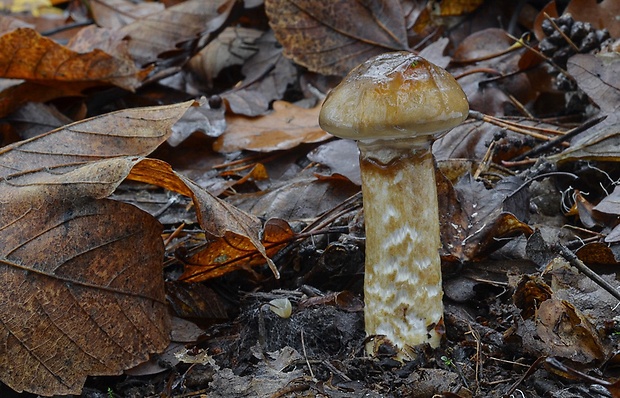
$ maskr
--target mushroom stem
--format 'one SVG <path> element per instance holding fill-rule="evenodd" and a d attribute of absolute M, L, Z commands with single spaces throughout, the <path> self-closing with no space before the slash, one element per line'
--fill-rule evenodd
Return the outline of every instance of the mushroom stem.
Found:
<path fill-rule="evenodd" d="M 443 313 L 440 259 L 439 255 L 440 239 L 437 192 L 435 180 L 434 160 L 430 151 L 430 139 L 408 138 L 389 142 L 382 140 L 369 142 L 359 141 L 363 199 L 366 234 L 366 254 L 364 292 L 365 296 L 365 327 L 368 335 L 384 336 L 400 350 L 399 358 L 406 354 L 412 358 L 411 347 L 426 343 L 437 348 L 443 333 Z M 382 340 L 378 338 L 366 348 L 372 356 Z"/>

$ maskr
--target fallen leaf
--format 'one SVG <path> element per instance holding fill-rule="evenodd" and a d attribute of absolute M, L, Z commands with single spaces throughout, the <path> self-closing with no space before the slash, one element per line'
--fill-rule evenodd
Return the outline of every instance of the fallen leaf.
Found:
<path fill-rule="evenodd" d="M 0 294 L 1 311 L 0 316 L 0 379 L 14 390 L 46 395 L 65 394 L 79 394 L 87 375 L 113 375 L 148 359 L 148 354 L 162 350 L 168 345 L 169 325 L 162 277 L 154 277 L 162 272 L 163 249 L 160 224 L 149 215 L 130 205 L 108 200 L 89 200 L 64 196 L 64 190 L 51 187 L 45 193 L 28 188 L 12 188 L 9 202 L 5 186 L 0 199 L 0 272 L 3 284 Z"/>
<path fill-rule="evenodd" d="M 265 0 L 265 9 L 278 41 L 284 46 L 284 55 L 313 71 L 328 75 L 344 75 L 354 67 L 371 57 L 387 51 L 408 50 L 408 45 L 404 14 L 401 4 L 398 0 L 384 0 L 373 2 L 361 2 L 354 0 L 342 0 L 327 2 L 320 2 L 309 0 Z"/>
<path fill-rule="evenodd" d="M 600 1 L 594 0 L 571 0 L 565 9 L 564 13 L 575 15 L 577 20 L 585 22 L 589 22 L 593 25 L 595 29 L 608 29 L 612 37 L 618 38 L 620 35 L 620 24 L 618 24 L 617 15 L 620 15 L 620 5 L 617 1 L 611 0 L 604 0 Z"/>
<path fill-rule="evenodd" d="M 272 31 L 268 31 L 255 43 L 259 51 L 244 63 L 241 72 L 245 76 L 243 81 L 238 84 L 231 90 L 224 92 L 221 96 L 225 101 L 232 112 L 239 115 L 252 116 L 262 115 L 268 112 L 270 104 L 275 100 L 281 100 L 288 86 L 294 84 L 297 80 L 297 68 L 291 61 L 283 56 L 281 45 L 276 41 Z"/>
<path fill-rule="evenodd" d="M 550 298 L 540 304 L 536 316 L 537 332 L 539 337 L 547 347 L 546 351 L 548 355 L 563 357 L 579 363 L 589 363 L 604 360 L 606 351 L 595 328 L 580 311 L 567 301 Z"/>
<path fill-rule="evenodd" d="M 356 185 L 361 186 L 361 179 L 359 163 L 359 151 L 355 141 L 342 139 L 338 139 L 321 145 L 309 153 L 307 156 L 309 160 L 320 163 L 330 168 L 332 172 L 344 176 Z"/>
<path fill-rule="evenodd" d="M 605 120 L 582 133 L 572 141 L 570 148 L 548 158 L 553 161 L 562 162 L 580 160 L 619 161 L 617 149 L 620 145 L 620 84 L 617 78 L 620 73 L 620 56 L 616 53 L 609 53 L 595 56 L 590 54 L 578 54 L 570 58 L 567 63 L 569 72 L 575 79 L 580 89 L 584 91 L 599 107 L 602 115 L 607 115 Z"/>
<path fill-rule="evenodd" d="M 219 35 L 204 48 L 189 60 L 187 67 L 192 73 L 201 78 L 201 83 L 208 89 L 213 89 L 214 80 L 217 78 L 221 71 L 228 67 L 236 65 L 244 65 L 245 62 L 258 51 L 257 41 L 263 35 L 262 31 L 255 29 L 234 26 L 225 28 Z"/>
<path fill-rule="evenodd" d="M 351 196 L 359 192 L 360 187 L 343 178 L 318 178 L 309 171 L 272 186 L 267 190 L 254 194 L 237 194 L 229 199 L 229 203 L 251 213 L 264 218 L 280 218 L 288 220 L 301 220 L 316 217 L 322 213 L 335 207 Z"/>
<path fill-rule="evenodd" d="M 262 152 L 267 152 L 292 148 L 303 143 L 313 143 L 323 141 L 333 137 L 328 133 L 322 130 L 318 124 L 318 116 L 320 109 L 320 104 L 309 110 L 284 101 L 276 101 L 273 105 L 274 110 L 271 114 L 254 118 L 232 115 L 227 118 L 228 127 L 224 134 L 215 141 L 213 147 L 217 152 L 232 152 L 244 149 Z"/>
<path fill-rule="evenodd" d="M 195 206 L 199 223 L 209 238 L 220 238 L 226 236 L 230 239 L 242 240 L 247 239 L 262 256 L 276 276 L 279 276 L 276 266 L 267 254 L 260 237 L 263 233 L 261 221 L 256 217 L 245 212 L 219 199 L 197 185 L 192 181 L 177 173 L 166 163 L 159 160 L 146 158 L 135 162 L 132 169 L 127 178 L 133 180 L 153 184 L 165 188 L 192 198 Z"/>
<path fill-rule="evenodd" d="M 236 234 L 226 233 L 223 237 L 208 244 L 196 254 L 187 259 L 184 268 L 184 272 L 178 279 L 185 282 L 199 282 L 218 277 L 236 270 L 264 264 L 265 259 L 248 238 Z M 279 219 L 271 219 L 266 222 L 262 232 L 262 243 L 265 248 L 267 256 L 272 257 L 292 240 L 295 234 L 286 221 Z"/>
<path fill-rule="evenodd" d="M 126 156 L 142 156 L 150 153 L 169 137 L 173 125 L 195 101 L 166 106 L 127 109 L 73 123 L 39 136 L 0 148 L 0 177 L 14 185 L 25 184 L 38 179 L 37 174 L 54 172 L 67 172 L 87 163 L 106 158 Z"/>
<path fill-rule="evenodd" d="M 55 82 L 88 82 L 93 86 L 107 83 L 116 85 L 131 91 L 135 90 L 146 76 L 149 70 L 139 70 L 130 60 L 115 58 L 100 50 L 96 49 L 89 53 L 79 54 L 59 44 L 48 38 L 43 37 L 31 28 L 20 28 L 0 36 L 0 77 L 4 78 L 21 79 L 42 83 L 51 84 Z"/>
<path fill-rule="evenodd" d="M 177 58 L 182 61 L 186 61 L 198 39 L 206 39 L 208 35 L 220 28 L 226 20 L 234 5 L 235 0 L 219 0 L 206 3 L 202 0 L 188 0 L 156 13 L 150 14 L 123 27 L 119 31 L 127 37 L 129 52 L 137 63 L 142 66 L 155 62 L 175 63 Z"/>
<path fill-rule="evenodd" d="M 522 181 L 518 178 L 508 178 L 501 180 L 493 189 L 487 189 L 482 182 L 474 180 L 470 173 L 465 174 L 454 186 L 440 171 L 437 175 L 442 247 L 441 253 L 444 260 L 455 261 L 470 261 L 483 258 L 506 243 L 508 239 L 501 239 L 522 234 L 530 235 L 533 231 L 523 220 L 527 219 L 528 195 L 526 190 L 521 189 Z"/>
<path fill-rule="evenodd" d="M 119 29 L 133 22 L 137 19 L 142 18 L 154 13 L 163 11 L 164 7 L 164 3 L 150 2 L 143 2 L 137 3 L 125 0 L 90 0 L 89 5 L 93 18 L 98 26 L 104 27 L 110 29 Z"/>

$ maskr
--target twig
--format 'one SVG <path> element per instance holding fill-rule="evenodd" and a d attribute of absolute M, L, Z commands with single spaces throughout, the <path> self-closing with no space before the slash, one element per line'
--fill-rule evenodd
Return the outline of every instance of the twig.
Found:
<path fill-rule="evenodd" d="M 573 266 L 579 269 L 580 271 L 591 279 L 615 298 L 620 300 L 620 292 L 613 286 L 605 280 L 599 275 L 593 271 L 584 263 L 570 250 L 565 246 L 561 244 L 556 244 L 554 248 Z"/>
<path fill-rule="evenodd" d="M 597 118 L 591 119 L 567 132 L 563 135 L 550 140 L 514 158 L 513 161 L 517 162 L 541 153 L 546 151 L 549 149 L 559 145 L 563 142 L 572 138 L 590 128 L 594 126 L 607 118 L 607 115 L 605 115 Z"/>
<path fill-rule="evenodd" d="M 545 356 L 540 356 L 528 369 L 510 388 L 503 397 L 510 397 L 512 393 L 516 391 L 518 386 L 527 378 L 537 370 L 542 362 L 548 357 Z"/>
<path fill-rule="evenodd" d="M 310 374 L 313 380 L 317 380 L 316 379 L 309 361 L 307 356 L 304 338 L 304 333 L 303 328 L 300 333 L 301 335 L 302 350 L 304 355 L 304 358 L 308 367 Z"/>
<path fill-rule="evenodd" d="M 515 126 L 511 124 L 506 123 L 500 119 L 484 114 L 480 112 L 470 110 L 469 115 L 471 118 L 489 123 L 515 132 L 530 136 L 537 139 L 547 141 L 551 140 L 550 137 L 524 128 Z"/>

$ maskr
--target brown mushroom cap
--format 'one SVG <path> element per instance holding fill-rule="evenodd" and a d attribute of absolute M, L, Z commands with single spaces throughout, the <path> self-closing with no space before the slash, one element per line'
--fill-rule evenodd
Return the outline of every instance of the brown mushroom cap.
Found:
<path fill-rule="evenodd" d="M 319 124 L 325 130 L 339 137 L 360 140 L 403 138 L 422 135 L 432 136 L 456 126 L 467 118 L 469 107 L 463 90 L 450 73 L 420 57 L 408 52 L 392 52 L 373 57 L 351 71 L 338 86 L 333 89 L 326 98 L 319 115 Z"/>

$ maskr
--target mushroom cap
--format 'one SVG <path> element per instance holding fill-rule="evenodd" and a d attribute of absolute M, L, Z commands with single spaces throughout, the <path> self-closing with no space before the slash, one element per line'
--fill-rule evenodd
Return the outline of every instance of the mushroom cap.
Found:
<path fill-rule="evenodd" d="M 382 54 L 371 58 L 351 71 L 338 86 L 329 93 L 324 102 L 319 117 L 319 123 L 322 128 L 338 137 L 359 140 L 387 139 L 426 136 L 430 139 L 435 138 L 437 134 L 455 127 L 467 118 L 469 108 L 466 96 L 452 75 L 445 70 L 412 53 L 402 51 Z"/>

